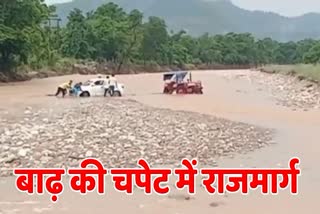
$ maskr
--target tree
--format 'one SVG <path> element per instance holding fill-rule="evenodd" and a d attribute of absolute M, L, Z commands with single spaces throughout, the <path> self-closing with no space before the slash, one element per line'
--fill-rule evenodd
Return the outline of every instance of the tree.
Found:
<path fill-rule="evenodd" d="M 318 43 L 314 45 L 304 56 L 304 62 L 310 64 L 316 64 L 320 62 L 320 43 Z"/>
<path fill-rule="evenodd" d="M 124 47 L 121 51 L 120 49 L 119 58 L 119 62 L 117 68 L 117 72 L 121 71 L 121 67 L 125 61 L 137 54 L 134 53 L 138 50 L 138 49 L 142 39 L 142 29 L 143 31 L 142 24 L 143 14 L 137 10 L 133 10 L 129 15 L 127 18 L 127 25 L 126 33 L 127 31 L 126 38 Z"/>
<path fill-rule="evenodd" d="M 108 3 L 98 8 L 90 17 L 88 21 L 92 29 L 91 43 L 95 50 L 95 53 L 93 57 L 94 59 L 100 58 L 109 61 L 117 62 L 119 55 L 124 48 L 127 37 L 127 21 L 128 15 L 117 5 L 113 3 Z"/>
<path fill-rule="evenodd" d="M 161 63 L 163 63 L 162 61 L 161 52 L 168 41 L 169 37 L 166 26 L 165 21 L 157 17 L 150 17 L 148 22 L 144 24 L 144 28 L 142 44 L 141 50 L 142 52 L 144 61 L 148 60 L 152 60 L 157 61 Z"/>
<path fill-rule="evenodd" d="M 68 18 L 69 21 L 64 32 L 63 38 L 62 51 L 63 54 L 68 57 L 72 57 L 78 59 L 83 59 L 90 58 L 91 54 L 91 45 L 90 45 L 88 40 L 88 36 L 90 32 L 90 27 L 87 23 L 86 18 L 82 13 L 82 11 L 78 9 L 74 9 L 70 14 Z"/>
<path fill-rule="evenodd" d="M 49 17 L 50 9 L 45 5 L 43 0 L 2 0 L 0 4 L 0 71 L 12 71 L 12 68 L 22 63 L 27 63 L 34 50 L 34 41 L 33 39 L 35 35 L 39 36 L 42 32 L 41 23 Z"/>
<path fill-rule="evenodd" d="M 311 48 L 317 44 L 317 41 L 312 39 L 306 39 L 304 40 L 298 41 L 297 44 L 296 53 L 296 57 L 295 62 L 297 63 L 301 63 L 303 62 L 305 53 L 307 53 Z"/>
<path fill-rule="evenodd" d="M 275 63 L 275 64 L 318 63 L 320 58 L 320 42 L 312 39 L 307 39 L 297 42 L 278 42 L 268 38 L 256 40 L 250 33 L 229 33 L 222 35 L 211 35 L 207 33 L 197 37 L 190 36 L 184 30 L 168 33 L 168 29 L 165 21 L 158 17 L 149 17 L 147 22 L 143 23 L 143 14 L 137 10 L 128 12 L 114 3 L 107 3 L 84 15 L 81 10 L 75 9 L 69 13 L 67 26 L 62 27 L 61 31 L 47 27 L 45 21 L 54 14 L 54 8 L 46 6 L 43 0 L 0 0 L 0 71 L 12 71 L 16 67 L 22 64 L 27 64 L 36 69 L 46 66 L 54 66 L 61 57 L 108 62 L 113 62 L 118 73 L 125 64 L 145 62 L 163 65 L 175 65 L 182 66 L 191 63 L 212 65 L 216 64 L 227 65 L 261 65 Z"/>
<path fill-rule="evenodd" d="M 288 43 L 283 43 L 279 44 L 279 46 L 277 50 L 276 62 L 280 64 L 290 64 L 295 63 L 297 57 L 296 52 L 297 54 L 296 48 L 297 50 L 297 46 L 296 43 L 292 42 L 286 42 Z"/>
<path fill-rule="evenodd" d="M 275 41 L 270 38 L 264 38 L 266 39 L 258 40 L 256 43 L 257 64 L 269 64 L 275 62 L 278 48 L 279 44 Z"/>

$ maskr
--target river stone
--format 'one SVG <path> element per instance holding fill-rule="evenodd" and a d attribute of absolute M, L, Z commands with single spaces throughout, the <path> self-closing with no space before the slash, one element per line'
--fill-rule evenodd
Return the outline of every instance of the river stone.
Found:
<path fill-rule="evenodd" d="M 89 99 L 66 99 L 49 103 L 51 108 L 32 109 L 38 115 L 29 122 L 25 122 L 16 118 L 6 118 L 6 122 L 0 121 L 0 154 L 7 154 L 1 158 L 0 168 L 13 167 L 45 167 L 54 168 L 64 166 L 78 166 L 82 159 L 94 156 L 110 168 L 119 167 L 136 167 L 138 158 L 145 158 L 151 166 L 160 165 L 180 166 L 181 158 L 196 158 L 204 165 L 212 164 L 220 157 L 229 157 L 238 153 L 245 153 L 266 146 L 272 138 L 273 131 L 242 123 L 238 123 L 215 117 L 196 113 L 148 107 L 132 100 L 124 99 L 108 99 L 108 103 L 103 99 L 95 99 L 94 103 Z M 2 159 L 11 155 L 19 156 L 19 161 L 4 164 Z M 1 171 L 0 176 L 10 175 L 5 171 Z"/>

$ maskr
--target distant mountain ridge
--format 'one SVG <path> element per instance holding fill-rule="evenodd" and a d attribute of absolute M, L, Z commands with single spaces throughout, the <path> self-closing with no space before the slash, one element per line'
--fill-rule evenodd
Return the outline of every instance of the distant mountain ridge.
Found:
<path fill-rule="evenodd" d="M 211 34 L 223 34 L 229 32 L 243 33 L 248 32 L 259 38 L 270 37 L 279 41 L 295 41 L 310 38 L 316 39 L 320 38 L 320 27 L 319 22 L 320 18 L 320 14 L 314 13 L 310 13 L 297 17 L 288 18 L 272 12 L 251 11 L 240 8 L 234 5 L 231 1 L 227 0 L 206 1 L 200 0 L 110 0 L 74 0 L 74 1 L 55 5 L 57 8 L 57 13 L 62 19 L 65 24 L 69 13 L 73 8 L 78 8 L 85 12 L 93 11 L 99 6 L 105 3 L 114 2 L 128 11 L 133 9 L 137 9 L 144 13 L 145 17 L 152 16 L 158 16 L 164 19 L 170 29 L 177 31 L 182 29 L 186 30 L 189 34 L 197 36 L 207 32 Z"/>

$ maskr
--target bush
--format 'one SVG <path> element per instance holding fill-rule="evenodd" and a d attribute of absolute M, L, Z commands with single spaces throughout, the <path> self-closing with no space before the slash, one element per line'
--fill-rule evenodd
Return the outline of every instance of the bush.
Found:
<path fill-rule="evenodd" d="M 195 65 L 193 64 L 184 64 L 183 66 L 182 64 L 182 69 L 185 70 L 196 70 L 197 69 Z"/>
<path fill-rule="evenodd" d="M 277 73 L 299 77 L 300 80 L 305 79 L 316 82 L 320 82 L 320 65 L 318 64 L 314 65 L 308 64 L 299 64 L 295 65 L 270 65 L 266 66 L 261 69 L 262 70 L 269 73 Z"/>
<path fill-rule="evenodd" d="M 77 61 L 75 59 L 71 58 L 62 58 L 57 61 L 54 66 L 51 66 L 51 69 L 55 71 L 60 74 L 70 74 L 72 73 L 72 69 L 73 65 L 77 63 Z"/>

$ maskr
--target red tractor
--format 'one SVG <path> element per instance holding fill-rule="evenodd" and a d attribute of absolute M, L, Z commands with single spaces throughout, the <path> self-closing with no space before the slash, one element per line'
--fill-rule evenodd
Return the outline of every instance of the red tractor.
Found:
<path fill-rule="evenodd" d="M 179 72 L 169 72 L 164 74 L 163 79 L 165 82 L 163 93 L 166 94 L 172 94 L 176 91 L 176 94 L 203 94 L 202 88 L 203 89 L 201 81 L 192 82 L 192 77 L 190 72 L 181 71 Z M 186 81 L 186 78 L 189 73 L 189 77 Z"/>

